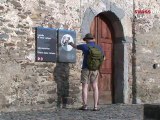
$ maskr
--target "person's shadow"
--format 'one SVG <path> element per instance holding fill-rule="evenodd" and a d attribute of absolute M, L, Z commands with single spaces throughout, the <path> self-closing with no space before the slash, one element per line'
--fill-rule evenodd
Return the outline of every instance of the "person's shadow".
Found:
<path fill-rule="evenodd" d="M 57 63 L 55 68 L 53 74 L 55 81 L 57 84 L 57 107 L 62 108 L 60 107 L 66 108 L 67 102 L 67 100 L 69 96 L 69 80 L 68 82 L 69 76 L 69 64 L 67 63 Z"/>

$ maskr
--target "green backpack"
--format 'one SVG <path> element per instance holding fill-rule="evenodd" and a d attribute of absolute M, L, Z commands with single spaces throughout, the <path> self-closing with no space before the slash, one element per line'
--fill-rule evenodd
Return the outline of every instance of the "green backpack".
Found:
<path fill-rule="evenodd" d="M 87 62 L 88 66 L 88 69 L 91 70 L 99 70 L 103 62 L 104 58 L 103 54 L 101 50 L 95 46 L 93 46 L 87 45 L 89 49 L 89 53 Z"/>

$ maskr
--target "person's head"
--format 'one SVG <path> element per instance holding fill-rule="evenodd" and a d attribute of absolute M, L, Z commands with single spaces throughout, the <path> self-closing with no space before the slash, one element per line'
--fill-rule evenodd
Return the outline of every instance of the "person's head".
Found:
<path fill-rule="evenodd" d="M 83 39 L 85 42 L 93 42 L 91 41 L 95 42 L 93 35 L 91 33 L 87 33 Z"/>

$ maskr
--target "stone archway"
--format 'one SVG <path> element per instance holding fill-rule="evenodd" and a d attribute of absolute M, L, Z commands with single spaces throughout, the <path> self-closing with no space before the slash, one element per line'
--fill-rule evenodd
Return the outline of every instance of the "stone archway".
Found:
<path fill-rule="evenodd" d="M 130 21 L 130 19 L 125 16 L 124 11 L 125 10 L 118 8 L 114 3 L 111 7 L 107 6 L 109 3 L 111 5 L 112 3 L 108 1 L 108 3 L 99 2 L 100 6 L 96 6 L 96 7 L 93 6 L 86 9 L 82 22 L 81 29 L 82 37 L 87 33 L 91 32 L 90 31 L 91 22 L 93 21 L 94 17 L 101 13 L 102 13 L 110 20 L 114 33 L 114 70 L 114 99 L 113 103 L 129 103 L 129 92 L 128 73 L 128 63 L 129 65 L 128 56 L 127 43 L 130 42 L 132 42 L 132 38 L 127 35 L 128 33 L 123 31 L 127 29 L 131 31 L 132 34 L 132 23 L 130 22 L 129 21 L 126 27 L 124 23 L 124 20 Z M 122 18 L 126 18 L 124 19 L 122 21 Z"/>

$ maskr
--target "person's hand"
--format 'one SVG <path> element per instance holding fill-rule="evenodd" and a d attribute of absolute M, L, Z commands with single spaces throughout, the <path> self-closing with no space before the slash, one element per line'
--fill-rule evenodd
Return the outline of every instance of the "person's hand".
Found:
<path fill-rule="evenodd" d="M 68 45 L 72 45 L 73 43 L 74 42 L 69 42 Z"/>
<path fill-rule="evenodd" d="M 77 45 L 72 42 L 69 42 L 68 45 L 70 45 L 74 48 L 77 48 Z"/>

